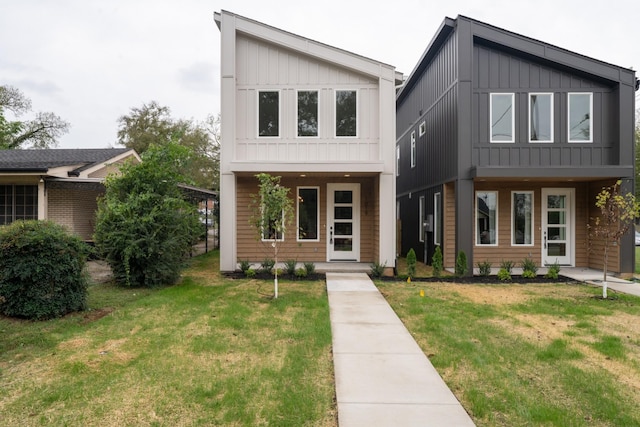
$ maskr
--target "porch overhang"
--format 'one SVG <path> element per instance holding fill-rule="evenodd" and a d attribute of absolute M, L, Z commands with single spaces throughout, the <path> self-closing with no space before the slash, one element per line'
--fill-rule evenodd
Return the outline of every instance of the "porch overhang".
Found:
<path fill-rule="evenodd" d="M 585 167 L 547 167 L 541 168 L 511 167 L 490 167 L 478 166 L 471 169 L 471 178 L 479 180 L 486 179 L 511 179 L 560 180 L 564 179 L 568 180 L 585 181 L 612 178 L 632 178 L 634 174 L 633 166 L 628 166 Z"/>
<path fill-rule="evenodd" d="M 349 173 L 360 174 L 364 173 L 373 174 L 380 174 L 384 172 L 385 166 L 383 162 L 370 162 L 354 163 L 350 162 L 306 163 L 288 163 L 284 162 L 280 163 L 242 162 L 234 162 L 230 164 L 230 172 L 235 174 L 250 173 L 274 173 L 283 174 L 287 173 L 298 174 L 316 174 Z"/>

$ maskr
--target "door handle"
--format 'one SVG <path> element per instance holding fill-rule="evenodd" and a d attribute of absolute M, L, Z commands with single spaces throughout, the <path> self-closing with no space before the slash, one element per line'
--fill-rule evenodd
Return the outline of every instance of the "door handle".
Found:
<path fill-rule="evenodd" d="M 544 243 L 543 244 L 543 248 L 546 249 L 547 249 L 547 235 L 546 230 L 543 234 Z"/>
<path fill-rule="evenodd" d="M 332 244 L 333 242 L 333 227 L 330 227 L 330 236 L 329 243 Z"/>

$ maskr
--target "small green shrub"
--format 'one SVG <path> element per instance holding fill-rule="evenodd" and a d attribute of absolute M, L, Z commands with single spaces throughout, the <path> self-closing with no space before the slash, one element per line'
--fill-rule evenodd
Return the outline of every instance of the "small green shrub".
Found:
<path fill-rule="evenodd" d="M 489 261 L 485 261 L 483 262 L 478 262 L 477 265 L 479 271 L 479 275 L 485 277 L 486 277 L 490 276 L 491 272 L 492 265 Z"/>
<path fill-rule="evenodd" d="M 381 264 L 377 261 L 372 264 L 370 272 L 371 276 L 375 278 L 380 278 L 383 274 L 386 267 L 386 263 Z"/>
<path fill-rule="evenodd" d="M 415 277 L 416 271 L 416 263 L 417 261 L 415 252 L 413 248 L 411 248 L 408 252 L 406 258 L 407 268 L 407 272 L 408 276 L 412 278 Z"/>
<path fill-rule="evenodd" d="M 87 309 L 87 277 L 84 271 L 89 248 L 79 237 L 70 234 L 60 225 L 47 221 L 18 221 L 0 228 L 0 313 L 8 316 L 39 320 L 49 319 L 62 316 L 68 313 Z"/>
<path fill-rule="evenodd" d="M 305 262 L 304 264 L 304 268 L 308 276 L 309 275 L 313 275 L 315 272 L 315 264 L 312 262 Z"/>
<path fill-rule="evenodd" d="M 544 277 L 548 279 L 550 279 L 554 280 L 558 279 L 560 270 L 560 266 L 557 262 L 553 264 L 551 264 L 548 268 L 548 270 Z"/>
<path fill-rule="evenodd" d="M 511 275 L 510 271 L 503 267 L 501 267 L 498 272 L 497 276 L 499 280 L 504 281 L 511 281 Z"/>
<path fill-rule="evenodd" d="M 240 270 L 244 273 L 251 268 L 251 263 L 247 260 L 240 260 L 239 262 Z"/>
<path fill-rule="evenodd" d="M 500 264 L 500 269 L 504 269 L 505 270 L 510 274 L 512 273 L 512 270 L 515 264 L 513 261 L 507 260 L 502 260 Z"/>
<path fill-rule="evenodd" d="M 257 273 L 256 270 L 252 269 L 253 268 L 249 268 L 245 270 L 244 269 L 244 273 L 247 278 L 251 278 L 255 277 Z"/>
<path fill-rule="evenodd" d="M 304 268 L 299 268 L 295 270 L 295 276 L 300 278 L 304 278 L 307 277 L 307 270 Z"/>
<path fill-rule="evenodd" d="M 522 277 L 532 279 L 530 278 L 535 278 L 537 275 L 538 266 L 536 264 L 531 258 L 526 258 L 521 262 L 521 266 L 523 270 Z"/>
<path fill-rule="evenodd" d="M 459 251 L 457 257 L 456 256 L 455 274 L 457 277 L 461 277 L 465 276 L 468 270 L 467 264 L 467 260 L 466 255 L 464 251 Z"/>
<path fill-rule="evenodd" d="M 438 278 L 441 274 L 443 270 L 443 257 L 442 252 L 440 246 L 436 246 L 434 254 L 432 258 L 432 276 Z"/>
<path fill-rule="evenodd" d="M 274 260 L 269 258 L 265 258 L 261 264 L 260 272 L 264 273 L 268 273 L 270 274 L 272 270 L 275 265 L 275 261 Z"/>
<path fill-rule="evenodd" d="M 285 270 L 288 275 L 294 275 L 296 270 L 297 260 L 293 259 L 294 260 L 290 259 L 291 260 L 287 260 L 284 262 L 285 268 Z"/>

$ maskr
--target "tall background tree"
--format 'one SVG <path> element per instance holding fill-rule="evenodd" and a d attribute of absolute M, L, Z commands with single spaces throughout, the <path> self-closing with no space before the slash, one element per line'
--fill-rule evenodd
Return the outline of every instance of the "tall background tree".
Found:
<path fill-rule="evenodd" d="M 31 101 L 18 89 L 12 86 L 0 85 L 0 149 L 39 148 L 48 148 L 57 146 L 58 138 L 68 132 L 70 125 L 52 112 L 38 112 L 31 120 L 17 120 L 32 110 Z M 7 119 L 7 113 L 12 113 L 16 120 Z"/>
<path fill-rule="evenodd" d="M 171 112 L 169 108 L 153 101 L 138 108 L 132 108 L 129 114 L 121 116 L 118 120 L 117 142 L 125 147 L 134 149 L 141 155 L 152 147 L 162 147 L 172 142 L 187 148 L 192 152 L 192 159 L 189 169 L 180 171 L 185 177 L 190 179 L 196 186 L 217 190 L 219 186 L 219 148 L 220 134 L 219 117 L 211 115 L 203 122 L 198 122 L 194 120 L 176 119 L 171 116 Z"/>

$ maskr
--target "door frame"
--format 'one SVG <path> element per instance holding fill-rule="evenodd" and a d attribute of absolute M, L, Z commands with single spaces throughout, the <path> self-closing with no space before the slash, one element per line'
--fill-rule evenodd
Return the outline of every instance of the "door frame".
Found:
<path fill-rule="evenodd" d="M 360 189 L 360 183 L 327 183 L 327 216 L 326 239 L 327 237 L 326 256 L 327 262 L 360 262 L 360 249 L 361 233 L 360 226 L 361 222 L 360 209 L 361 198 Z M 334 225 L 334 191 L 347 190 L 352 191 L 352 219 L 353 223 L 352 228 L 352 251 L 348 252 L 337 252 L 333 251 L 333 239 L 332 232 Z"/>
<path fill-rule="evenodd" d="M 567 224 L 566 231 L 568 235 L 566 239 L 567 249 L 566 262 L 560 262 L 559 265 L 570 266 L 575 266 L 575 202 L 575 188 L 541 188 L 541 227 L 540 231 L 541 251 L 541 266 L 550 265 L 555 262 L 547 256 L 546 249 L 546 243 L 545 234 L 548 225 L 547 196 L 551 194 L 562 194 L 567 196 L 568 203 L 567 216 Z"/>

